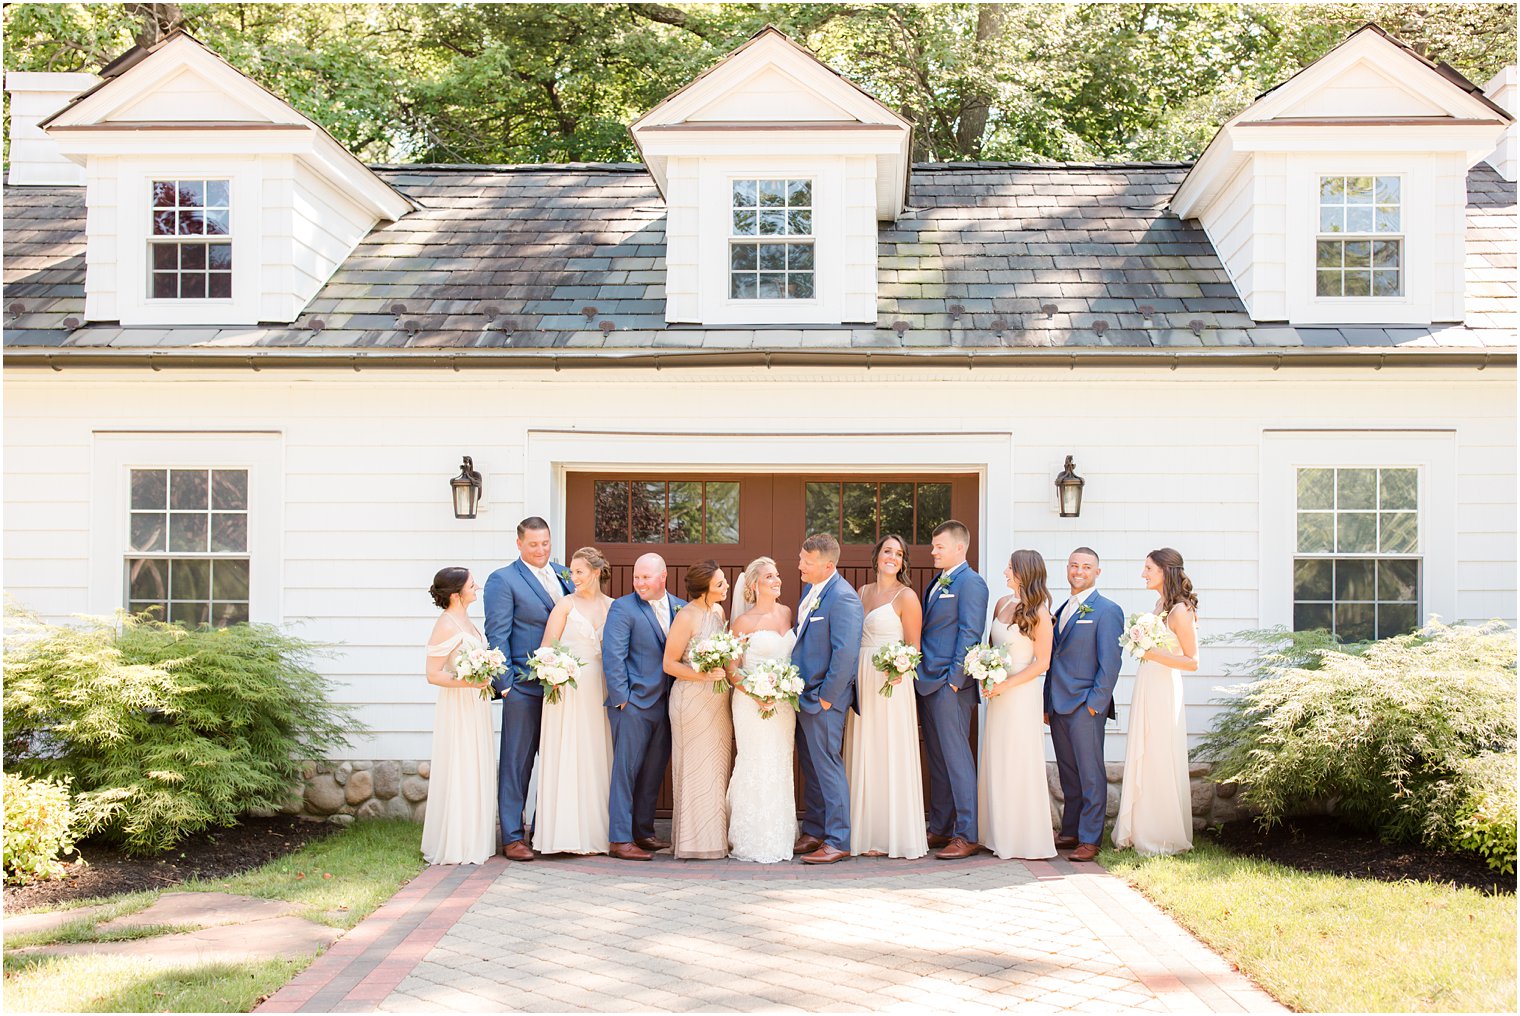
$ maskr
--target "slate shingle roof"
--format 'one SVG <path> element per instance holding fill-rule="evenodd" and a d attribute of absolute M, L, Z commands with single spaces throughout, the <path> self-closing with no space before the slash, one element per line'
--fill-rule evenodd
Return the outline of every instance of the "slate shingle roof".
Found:
<path fill-rule="evenodd" d="M 5 346 L 88 347 L 542 349 L 601 347 L 627 349 L 853 349 L 1079 347 L 1376 347 L 1411 346 L 1516 347 L 1516 187 L 1482 163 L 1469 174 L 1467 323 L 1433 328 L 1299 327 L 1252 322 L 1203 230 L 1168 213 L 1166 206 L 1187 168 L 1186 164 L 1028 165 L 965 163 L 915 166 L 909 193 L 910 213 L 879 232 L 879 320 L 873 325 L 754 328 L 667 326 L 664 321 L 664 206 L 642 166 L 377 166 L 376 172 L 421 207 L 397 222 L 380 226 L 360 243 L 293 326 L 130 328 L 98 323 L 79 327 L 84 297 L 84 194 L 82 188 L 5 187 Z"/>

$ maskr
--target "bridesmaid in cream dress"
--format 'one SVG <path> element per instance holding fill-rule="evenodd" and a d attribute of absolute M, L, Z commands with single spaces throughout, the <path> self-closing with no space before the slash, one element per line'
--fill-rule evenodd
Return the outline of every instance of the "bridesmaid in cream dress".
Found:
<path fill-rule="evenodd" d="M 491 703 L 480 694 L 480 685 L 456 679 L 452 660 L 460 648 L 485 648 L 485 640 L 466 613 L 481 591 L 467 568 L 450 567 L 439 570 L 428 593 L 443 612 L 435 624 L 427 648 L 426 679 L 439 689 L 434 715 L 430 787 L 421 840 L 421 853 L 430 864 L 482 864 L 496 852 L 496 771 Z"/>
<path fill-rule="evenodd" d="M 1162 615 L 1180 645 L 1177 653 L 1152 648 L 1143 656 L 1136 678 L 1129 716 L 1124 773 L 1119 809 L 1112 837 L 1116 849 L 1134 848 L 1141 855 L 1173 854 L 1191 850 L 1193 831 L 1181 671 L 1194 672 L 1198 667 L 1196 617 L 1198 599 L 1185 572 L 1183 558 L 1175 549 L 1163 548 L 1148 554 L 1141 574 L 1147 588 L 1158 594 L 1155 612 Z"/>
<path fill-rule="evenodd" d="M 673 804 L 672 837 L 674 857 L 693 859 L 724 858 L 728 853 L 729 813 L 727 795 L 734 755 L 734 736 L 727 671 L 698 672 L 691 664 L 689 649 L 725 627 L 723 604 L 730 586 L 717 563 L 710 560 L 692 565 L 685 578 L 689 601 L 671 623 L 664 656 L 665 673 L 677 679 L 670 693 Z M 714 690 L 715 681 L 724 680 L 721 690 Z"/>
<path fill-rule="evenodd" d="M 558 643 L 583 663 L 574 688 L 564 688 L 558 703 L 544 702 L 541 723 L 537 795 L 531 847 L 539 853 L 607 854 L 609 847 L 609 814 L 607 806 L 611 779 L 612 737 L 604 703 L 606 691 L 601 662 L 601 635 L 612 599 L 602 593 L 602 581 L 609 572 L 607 561 L 595 547 L 577 549 L 568 566 L 575 592 L 560 599 L 547 620 L 542 646 Z"/>
<path fill-rule="evenodd" d="M 991 645 L 1002 648 L 1009 661 L 1010 675 L 992 690 L 982 692 L 987 703 L 977 786 L 981 843 L 1000 858 L 1042 859 L 1056 856 L 1044 747 L 1042 676 L 1049 668 L 1054 636 L 1044 560 L 1036 550 L 1015 550 L 1004 574 L 1012 594 L 997 601 L 991 626 Z"/>
<path fill-rule="evenodd" d="M 928 853 L 917 717 L 917 700 L 910 675 L 898 679 L 891 698 L 879 693 L 888 678 L 871 663 L 879 648 L 901 640 L 919 648 L 923 614 L 918 595 L 904 583 L 909 566 L 906 542 L 896 534 L 884 536 L 872 553 L 877 579 L 859 590 L 865 615 L 857 678 L 858 715 L 848 715 L 844 751 L 850 789 L 852 854 L 916 859 Z"/>

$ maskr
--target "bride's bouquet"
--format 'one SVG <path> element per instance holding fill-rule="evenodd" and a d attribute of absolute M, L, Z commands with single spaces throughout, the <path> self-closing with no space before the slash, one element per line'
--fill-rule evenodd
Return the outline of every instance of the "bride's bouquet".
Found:
<path fill-rule="evenodd" d="M 479 684 L 481 697 L 488 700 L 492 697 L 491 680 L 507 671 L 507 660 L 500 650 L 477 646 L 463 646 L 455 655 L 452 662 L 457 679 L 474 684 Z"/>
<path fill-rule="evenodd" d="M 758 701 L 762 718 L 770 718 L 779 702 L 787 701 L 796 709 L 803 684 L 798 668 L 783 659 L 773 659 L 761 662 L 740 672 L 740 688 Z"/>
<path fill-rule="evenodd" d="M 1126 622 L 1127 626 L 1119 639 L 1121 647 L 1134 657 L 1141 658 L 1151 649 L 1160 649 L 1167 651 L 1180 649 L 1177 639 L 1165 622 L 1166 612 L 1157 615 L 1145 612 L 1130 614 Z"/>
<path fill-rule="evenodd" d="M 581 667 L 586 664 L 568 652 L 562 643 L 556 641 L 552 646 L 544 646 L 534 651 L 526 662 L 531 678 L 544 686 L 544 697 L 546 702 L 553 704 L 560 702 L 564 688 L 575 688 Z"/>
<path fill-rule="evenodd" d="M 915 672 L 923 656 L 920 651 L 904 641 L 897 641 L 879 648 L 870 661 L 875 669 L 887 676 L 888 680 L 878 690 L 883 697 L 891 697 L 895 688 L 895 681 Z"/>
<path fill-rule="evenodd" d="M 990 691 L 1009 677 L 1008 661 L 1002 650 L 987 643 L 981 643 L 970 647 L 963 660 L 963 667 L 966 673 L 979 683 L 984 692 Z"/>
<path fill-rule="evenodd" d="M 742 660 L 749 638 L 725 629 L 702 640 L 690 649 L 691 664 L 698 671 L 704 673 L 715 670 L 722 670 L 730 664 Z M 720 694 L 729 688 L 726 676 L 714 680 L 713 691 Z"/>

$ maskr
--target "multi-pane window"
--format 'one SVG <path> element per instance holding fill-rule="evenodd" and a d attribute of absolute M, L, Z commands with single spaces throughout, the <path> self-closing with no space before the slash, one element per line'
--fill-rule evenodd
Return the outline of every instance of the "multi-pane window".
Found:
<path fill-rule="evenodd" d="M 1297 533 L 1293 585 L 1295 631 L 1325 627 L 1347 641 L 1359 641 L 1409 632 L 1419 626 L 1421 577 L 1418 470 L 1414 468 L 1321 468 L 1297 469 Z"/>
<path fill-rule="evenodd" d="M 149 240 L 150 296 L 157 299 L 231 298 L 232 248 L 230 237 L 230 191 L 227 179 L 155 180 L 152 184 L 151 236 Z"/>
<path fill-rule="evenodd" d="M 598 480 L 595 484 L 595 538 L 600 543 L 736 544 L 739 539 L 739 483 L 734 481 L 672 480 L 630 480 Z"/>
<path fill-rule="evenodd" d="M 1323 297 L 1393 297 L 1403 293 L 1402 252 L 1401 180 L 1396 176 L 1321 176 L 1320 181 L 1316 251 L 1316 295 Z"/>
<path fill-rule="evenodd" d="M 167 468 L 135 468 L 130 471 L 129 549 L 125 563 L 127 602 L 134 613 L 158 606 L 162 618 L 187 625 L 229 625 L 249 620 L 248 477 L 247 469 Z"/>
<path fill-rule="evenodd" d="M 884 535 L 896 533 L 916 545 L 930 544 L 934 528 L 951 517 L 950 483 L 885 482 L 808 482 L 805 486 L 805 512 L 807 531 L 830 533 L 847 545 L 872 545 Z"/>
<path fill-rule="evenodd" d="M 802 179 L 744 179 L 731 182 L 730 297 L 736 299 L 812 299 L 815 295 L 812 180 Z"/>

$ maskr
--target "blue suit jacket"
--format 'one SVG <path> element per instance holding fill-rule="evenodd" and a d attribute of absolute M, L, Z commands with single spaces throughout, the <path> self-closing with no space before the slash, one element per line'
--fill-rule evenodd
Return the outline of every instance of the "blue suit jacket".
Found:
<path fill-rule="evenodd" d="M 824 589 L 818 603 L 813 606 L 806 624 L 802 627 L 803 618 L 799 616 L 800 634 L 792 654 L 792 663 L 797 666 L 804 683 L 799 705 L 805 713 L 821 712 L 820 699 L 828 701 L 834 711 L 856 706 L 855 685 L 863 631 L 864 611 L 859 597 L 843 576 L 836 573 Z M 812 588 L 810 583 L 802 591 L 802 601 L 806 600 Z"/>
<path fill-rule="evenodd" d="M 967 651 L 981 641 L 987 620 L 988 588 L 984 579 L 967 564 L 952 574 L 950 585 L 941 592 L 937 590 L 938 580 L 931 583 L 923 598 L 923 623 L 921 641 L 922 658 L 917 670 L 914 688 L 919 695 L 928 695 L 947 682 L 958 692 L 969 681 L 964 672 L 964 658 Z"/>
<path fill-rule="evenodd" d="M 524 680 L 527 658 L 541 645 L 549 614 L 553 610 L 554 602 L 532 571 L 520 560 L 496 570 L 488 578 L 484 586 L 485 634 L 489 646 L 501 651 L 508 661 L 508 672 L 492 681 L 498 693 L 515 688 L 522 694 L 543 696 L 542 684 Z M 566 593 L 573 591 L 573 585 L 566 580 L 564 567 L 551 560 L 550 564 Z"/>
<path fill-rule="evenodd" d="M 664 672 L 663 659 L 667 638 L 650 605 L 634 592 L 615 600 L 609 609 L 602 636 L 602 664 L 606 687 L 605 706 L 616 707 L 631 703 L 636 708 L 646 709 L 656 705 L 668 691 L 674 679 Z M 687 602 L 667 592 L 671 613 L 670 621 Z"/>
<path fill-rule="evenodd" d="M 1122 655 L 1119 639 L 1124 629 L 1125 615 L 1118 605 L 1095 590 L 1085 602 L 1092 610 L 1072 618 L 1063 632 L 1057 619 L 1050 669 L 1044 688 L 1045 711 L 1052 714 L 1069 715 L 1085 705 L 1099 715 L 1114 718 L 1113 692 L 1120 670 Z"/>

